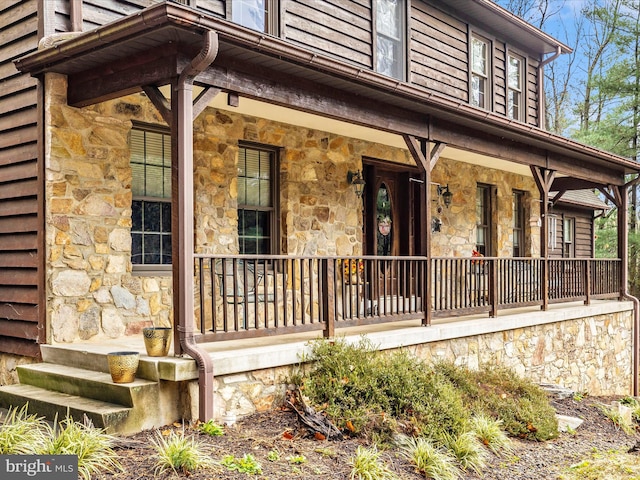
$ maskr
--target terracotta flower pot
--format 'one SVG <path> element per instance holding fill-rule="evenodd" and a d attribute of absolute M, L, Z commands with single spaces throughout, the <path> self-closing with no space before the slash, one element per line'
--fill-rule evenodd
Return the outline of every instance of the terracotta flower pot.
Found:
<path fill-rule="evenodd" d="M 171 327 L 147 327 L 143 329 L 143 335 L 145 347 L 148 355 L 152 357 L 168 356 L 169 348 L 171 343 L 172 331 Z"/>
<path fill-rule="evenodd" d="M 120 351 L 118 352 L 112 352 L 107 354 L 108 364 L 113 383 L 130 383 L 134 381 L 139 363 L 139 353 L 135 351 Z"/>

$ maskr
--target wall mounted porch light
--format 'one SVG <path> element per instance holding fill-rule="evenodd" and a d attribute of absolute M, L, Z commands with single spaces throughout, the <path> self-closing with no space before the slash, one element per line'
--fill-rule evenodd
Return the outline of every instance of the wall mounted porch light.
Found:
<path fill-rule="evenodd" d="M 348 170 L 347 178 L 347 182 L 354 187 L 356 194 L 358 198 L 362 198 L 364 192 L 364 188 L 366 184 L 361 171 L 360 170 L 353 172 Z"/>
<path fill-rule="evenodd" d="M 452 199 L 453 195 L 449 188 L 448 184 L 445 186 L 437 185 L 437 194 L 442 197 L 445 207 L 449 208 L 452 202 Z"/>

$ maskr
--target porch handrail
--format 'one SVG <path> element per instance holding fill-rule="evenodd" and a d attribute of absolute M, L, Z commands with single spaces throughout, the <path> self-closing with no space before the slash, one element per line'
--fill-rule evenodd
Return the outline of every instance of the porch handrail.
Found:
<path fill-rule="evenodd" d="M 195 254 L 194 258 L 197 290 L 195 319 L 200 342 L 320 330 L 328 337 L 334 336 L 337 328 L 413 319 L 418 319 L 427 326 L 431 318 L 481 313 L 496 316 L 499 310 L 527 306 L 580 300 L 587 304 L 593 299 L 620 297 L 621 260 L 584 258 L 550 259 L 523 257 L 434 257 L 430 259 L 420 256 L 315 256 Z"/>
<path fill-rule="evenodd" d="M 195 319 L 199 333 L 197 342 L 260 336 L 321 329 L 326 337 L 334 336 L 336 328 L 410 319 L 420 319 L 426 323 L 426 298 L 424 293 L 426 284 L 427 257 L 391 256 L 352 256 L 346 257 L 324 256 L 255 255 L 194 254 L 197 283 Z"/>
<path fill-rule="evenodd" d="M 434 317 L 480 313 L 486 313 L 496 317 L 498 310 L 533 305 L 539 305 L 580 300 L 587 304 L 593 299 L 615 298 L 621 296 L 620 281 L 621 259 L 570 258 L 550 259 L 527 257 L 433 257 L 431 261 L 431 277 L 433 296 Z M 547 291 L 548 298 L 544 299 Z"/>

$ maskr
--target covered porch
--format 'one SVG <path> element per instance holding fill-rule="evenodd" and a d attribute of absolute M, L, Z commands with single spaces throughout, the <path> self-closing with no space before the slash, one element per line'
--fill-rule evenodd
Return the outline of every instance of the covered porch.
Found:
<path fill-rule="evenodd" d="M 440 319 L 478 314 L 451 331 L 462 336 L 476 322 L 500 322 L 504 310 L 526 308 L 518 322 L 539 322 L 552 303 L 579 302 L 589 307 L 603 299 L 623 299 L 626 291 L 626 215 L 618 216 L 618 259 L 573 258 L 551 259 L 547 251 L 549 199 L 558 200 L 568 190 L 591 188 L 598 189 L 626 213 L 627 173 L 637 173 L 637 166 L 593 149 L 449 100 L 321 56 L 310 56 L 279 39 L 268 37 L 174 3 L 164 3 L 26 57 L 17 63 L 20 69 L 40 76 L 50 72 L 67 75 L 68 107 L 80 108 L 142 91 L 171 130 L 171 272 L 175 357 L 189 355 L 197 365 L 200 419 L 213 417 L 213 383 L 221 355 L 230 360 L 237 350 L 251 352 L 247 341 L 233 351 L 212 355 L 215 345 L 260 337 L 274 344 L 292 335 L 338 335 L 350 328 L 402 328 L 405 322 L 413 322 L 412 328 L 439 325 Z M 342 135 L 360 138 L 355 132 L 363 127 L 371 138 L 393 137 L 410 158 L 412 190 L 404 205 L 411 207 L 410 230 L 393 253 L 379 256 L 364 217 L 375 217 L 371 195 L 362 206 L 346 184 L 346 175 L 326 175 L 365 228 L 349 235 L 356 238 L 353 255 L 298 254 L 294 248 L 283 248 L 284 255 L 237 255 L 235 244 L 220 254 L 221 244 L 197 243 L 195 205 L 194 122 L 216 98 L 231 109 L 258 102 L 265 112 L 281 107 L 318 118 L 329 132 L 328 124 L 350 129 Z M 434 184 L 446 184 L 456 173 L 444 169 L 435 183 L 432 173 L 444 157 L 498 172 L 515 171 L 536 189 L 530 210 L 539 220 L 528 256 L 490 255 L 471 257 L 472 236 L 440 257 L 434 247 L 433 214 Z M 386 164 L 398 163 L 383 181 L 400 178 L 405 164 L 385 159 Z M 366 183 L 379 187 L 375 165 Z M 213 133 L 226 119 L 214 114 Z M 247 129 L 229 141 L 247 140 Z M 223 207 L 237 208 L 236 198 Z M 362 157 L 350 160 L 363 166 Z M 452 242 L 441 236 L 442 245 Z"/>

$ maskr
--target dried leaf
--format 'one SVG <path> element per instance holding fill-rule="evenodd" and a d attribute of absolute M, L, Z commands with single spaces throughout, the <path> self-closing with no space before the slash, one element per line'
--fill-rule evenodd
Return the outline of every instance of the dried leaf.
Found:
<path fill-rule="evenodd" d="M 346 427 L 349 431 L 354 432 L 355 432 L 355 428 L 350 420 L 347 420 L 346 423 Z"/>
<path fill-rule="evenodd" d="M 537 430 L 537 429 L 533 424 L 529 423 L 527 425 L 527 429 L 531 432 L 536 432 Z"/>
<path fill-rule="evenodd" d="M 288 440 L 292 440 L 294 436 L 293 435 L 290 431 L 287 431 L 283 432 L 283 438 Z"/>
<path fill-rule="evenodd" d="M 326 436 L 319 432 L 315 432 L 314 434 L 314 438 L 317 440 L 323 441 L 321 440 L 326 440 Z"/>
<path fill-rule="evenodd" d="M 177 428 L 181 428 L 182 426 L 182 424 L 177 422 L 175 422 L 174 421 L 173 426 Z"/>
<path fill-rule="evenodd" d="M 161 432 L 163 436 L 169 436 L 171 434 L 171 430 L 170 429 L 166 429 Z"/>

